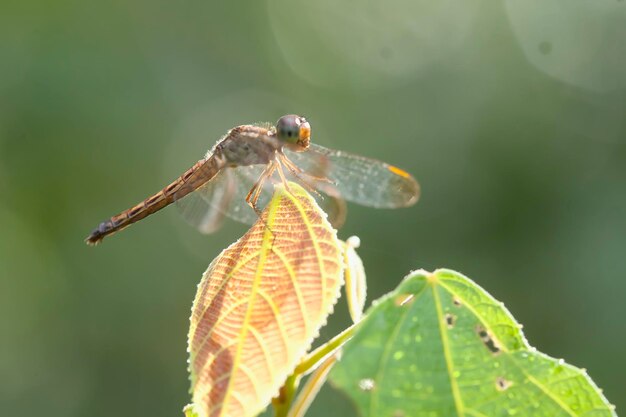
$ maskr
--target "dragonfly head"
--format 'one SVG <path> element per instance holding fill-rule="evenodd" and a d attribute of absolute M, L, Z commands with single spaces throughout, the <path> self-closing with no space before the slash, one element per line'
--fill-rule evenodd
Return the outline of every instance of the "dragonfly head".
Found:
<path fill-rule="evenodd" d="M 285 115 L 278 120 L 276 126 L 276 134 L 278 139 L 288 147 L 291 151 L 304 151 L 309 147 L 310 139 L 310 133 L 311 129 L 309 124 L 304 117 L 296 115 Z"/>

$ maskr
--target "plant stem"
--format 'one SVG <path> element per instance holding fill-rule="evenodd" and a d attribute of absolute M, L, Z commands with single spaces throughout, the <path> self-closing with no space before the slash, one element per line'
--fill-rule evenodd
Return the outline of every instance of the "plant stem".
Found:
<path fill-rule="evenodd" d="M 279 391 L 279 395 L 272 400 L 275 417 L 287 417 L 289 413 L 299 385 L 300 379 L 305 375 L 313 371 L 331 355 L 337 351 L 345 342 L 351 338 L 354 332 L 355 326 L 354 324 L 306 356 L 295 369 L 293 373 L 287 379 Z M 335 360 L 334 358 L 327 361 L 330 367 Z M 315 393 L 320 390 L 318 385 L 315 390 L 310 391 Z M 326 373 L 330 370 L 329 366 Z"/>
<path fill-rule="evenodd" d="M 355 323 L 326 343 L 307 355 L 295 369 L 294 374 L 300 374 L 305 375 L 314 370 L 323 359 L 340 347 L 348 340 L 352 337 L 355 327 Z"/>

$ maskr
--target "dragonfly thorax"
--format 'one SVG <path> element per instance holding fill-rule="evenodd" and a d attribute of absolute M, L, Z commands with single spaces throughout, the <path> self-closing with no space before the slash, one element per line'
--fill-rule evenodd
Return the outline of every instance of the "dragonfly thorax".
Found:
<path fill-rule="evenodd" d="M 277 151 L 283 148 L 283 143 L 277 139 L 275 135 L 272 131 L 262 127 L 250 125 L 246 125 L 232 129 L 216 146 L 213 152 L 215 156 L 224 161 L 227 166 L 233 166 L 266 165 L 275 159 Z"/>

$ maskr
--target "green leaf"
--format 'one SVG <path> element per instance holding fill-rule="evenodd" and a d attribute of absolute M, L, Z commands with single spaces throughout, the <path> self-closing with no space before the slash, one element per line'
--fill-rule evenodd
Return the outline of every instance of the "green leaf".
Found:
<path fill-rule="evenodd" d="M 528 345 L 519 325 L 503 305 L 466 277 L 451 270 L 438 270 L 433 273 L 418 271 L 411 273 L 396 290 L 376 302 L 359 326 L 354 337 L 345 345 L 342 359 L 331 372 L 330 382 L 347 393 L 363 416 L 415 417 L 458 416 L 484 417 L 489 416 L 584 416 L 588 417 L 615 416 L 614 407 L 608 403 L 585 371 L 544 355 Z"/>

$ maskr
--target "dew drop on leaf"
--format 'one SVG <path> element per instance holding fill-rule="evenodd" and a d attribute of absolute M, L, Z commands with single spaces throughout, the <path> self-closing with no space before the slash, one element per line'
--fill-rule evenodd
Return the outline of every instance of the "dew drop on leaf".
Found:
<path fill-rule="evenodd" d="M 358 384 L 360 389 L 364 391 L 370 391 L 374 389 L 375 387 L 375 383 L 373 379 L 369 378 L 364 378 L 366 379 L 361 379 Z"/>

